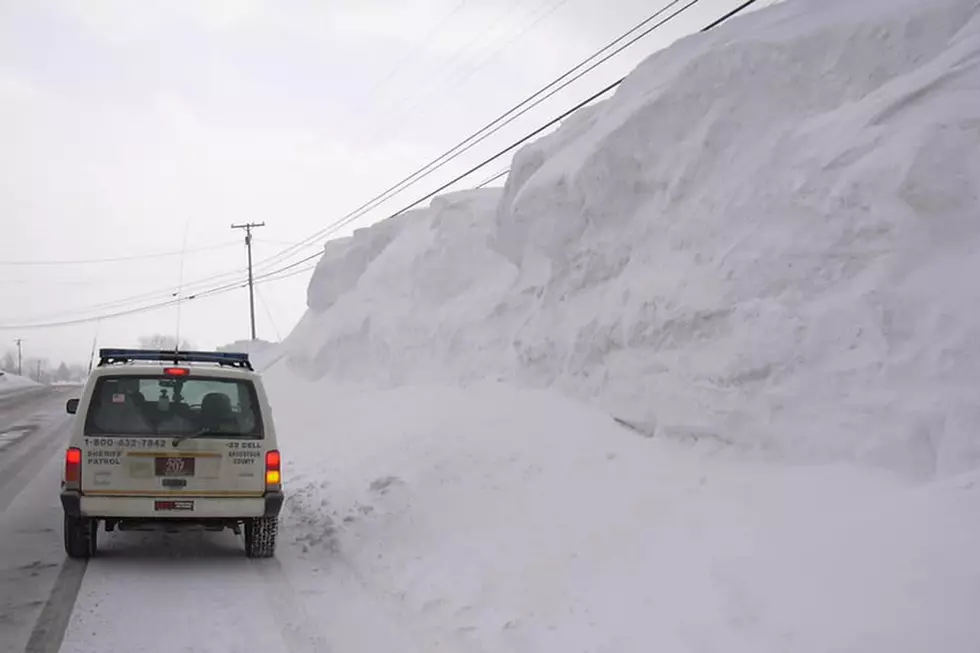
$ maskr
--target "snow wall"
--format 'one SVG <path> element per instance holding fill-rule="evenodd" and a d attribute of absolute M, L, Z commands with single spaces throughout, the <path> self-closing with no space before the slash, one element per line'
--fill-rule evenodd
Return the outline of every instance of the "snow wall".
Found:
<path fill-rule="evenodd" d="M 686 38 L 643 62 L 609 100 L 578 112 L 556 132 L 518 151 L 505 188 L 452 193 L 430 205 L 329 243 L 308 289 L 308 311 L 284 345 L 283 360 L 308 379 L 327 377 L 373 387 L 492 379 L 558 391 L 600 407 L 649 437 L 684 438 L 754 449 L 795 461 L 854 460 L 927 477 L 973 469 L 980 461 L 980 9 L 972 0 L 792 0 L 730 21 L 715 31 Z"/>

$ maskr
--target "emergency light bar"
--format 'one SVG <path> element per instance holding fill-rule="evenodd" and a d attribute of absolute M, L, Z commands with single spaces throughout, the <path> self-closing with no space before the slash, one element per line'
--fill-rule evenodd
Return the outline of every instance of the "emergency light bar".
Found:
<path fill-rule="evenodd" d="M 217 352 L 131 349 L 115 348 L 104 348 L 99 350 L 100 366 L 138 361 L 149 362 L 163 362 L 176 364 L 197 362 L 206 363 L 217 363 L 221 365 L 253 369 L 247 353 L 233 352 Z"/>

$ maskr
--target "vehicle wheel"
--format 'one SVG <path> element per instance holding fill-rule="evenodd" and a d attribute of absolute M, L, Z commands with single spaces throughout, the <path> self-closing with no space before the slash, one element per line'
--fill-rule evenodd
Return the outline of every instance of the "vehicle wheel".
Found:
<path fill-rule="evenodd" d="M 274 556 L 275 552 L 278 530 L 278 517 L 260 517 L 247 520 L 245 524 L 245 546 L 247 558 L 269 558 Z"/>
<path fill-rule="evenodd" d="M 95 555 L 97 548 L 97 538 L 98 520 L 64 515 L 64 545 L 66 553 L 70 558 L 85 559 Z"/>

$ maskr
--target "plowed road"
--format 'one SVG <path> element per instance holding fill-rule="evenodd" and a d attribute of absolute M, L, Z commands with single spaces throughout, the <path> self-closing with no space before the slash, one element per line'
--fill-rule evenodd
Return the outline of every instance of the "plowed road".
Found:
<path fill-rule="evenodd" d="M 79 391 L 76 387 L 41 388 L 0 395 L 0 653 L 75 653 L 113 650 L 128 653 L 144 651 L 262 651 L 266 653 L 330 650 L 313 625 L 278 560 L 250 560 L 245 558 L 241 539 L 230 532 L 214 534 L 100 533 L 99 555 L 87 563 L 66 559 L 62 544 L 62 513 L 58 496 L 62 459 L 71 417 L 64 410 L 65 401 Z"/>

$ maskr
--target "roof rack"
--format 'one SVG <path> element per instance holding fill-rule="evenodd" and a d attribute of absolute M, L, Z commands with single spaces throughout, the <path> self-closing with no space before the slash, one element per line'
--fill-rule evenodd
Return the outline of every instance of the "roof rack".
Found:
<path fill-rule="evenodd" d="M 112 348 L 104 348 L 99 350 L 100 366 L 138 361 L 151 362 L 171 362 L 175 364 L 186 363 L 216 363 L 223 366 L 237 367 L 252 370 L 252 366 L 247 353 L 231 352 L 182 351 L 176 350 L 155 350 Z"/>

